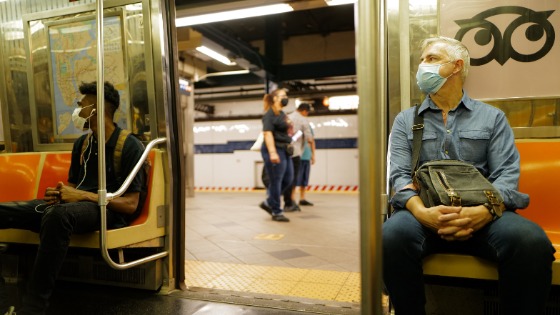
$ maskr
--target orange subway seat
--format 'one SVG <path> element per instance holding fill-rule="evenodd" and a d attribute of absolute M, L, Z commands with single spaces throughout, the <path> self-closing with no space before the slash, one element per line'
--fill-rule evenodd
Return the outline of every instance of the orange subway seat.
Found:
<path fill-rule="evenodd" d="M 521 173 L 520 177 L 519 190 L 530 195 L 530 203 L 527 209 L 516 211 L 521 215 L 540 225 L 544 229 L 552 243 L 557 250 L 555 257 L 560 260 L 560 212 L 558 209 L 556 197 L 559 194 L 555 183 L 560 177 L 560 142 L 555 139 L 543 141 L 539 140 L 525 141 L 518 141 L 516 144 L 521 156 Z"/>
<path fill-rule="evenodd" d="M 68 173 L 71 162 L 71 152 L 52 152 L 46 154 L 38 192 L 37 194 L 37 198 L 43 198 L 47 187 L 51 187 L 55 186 L 57 182 L 61 181 L 66 183 L 68 178 Z M 130 226 L 144 223 L 148 217 L 150 196 L 150 189 L 152 178 L 153 168 L 151 167 L 148 176 L 148 193 L 140 215 L 130 223 Z M 153 151 L 149 153 L 148 159 L 151 165 L 153 165 L 154 161 L 155 152 Z"/>
<path fill-rule="evenodd" d="M 47 187 L 54 187 L 60 181 L 67 183 L 68 176 L 68 172 L 70 167 L 71 159 L 71 152 L 50 152 L 46 154 L 43 169 L 41 173 L 41 177 L 39 183 L 39 187 L 37 193 L 37 198 L 43 198 Z"/>
<path fill-rule="evenodd" d="M 153 179 L 153 175 L 155 156 L 155 152 L 153 149 L 149 154 L 147 158 L 149 162 L 151 167 L 149 168 L 148 177 L 148 182 L 147 193 L 143 207 L 140 214 L 136 219 L 131 222 L 129 226 L 132 226 L 144 223 L 148 217 L 150 205 L 151 189 Z"/>
<path fill-rule="evenodd" d="M 41 168 L 41 154 L 33 153 L 20 153 L 16 154 L 0 154 L 0 202 L 13 201 L 20 201 L 34 199 L 37 193 L 37 189 Z"/>

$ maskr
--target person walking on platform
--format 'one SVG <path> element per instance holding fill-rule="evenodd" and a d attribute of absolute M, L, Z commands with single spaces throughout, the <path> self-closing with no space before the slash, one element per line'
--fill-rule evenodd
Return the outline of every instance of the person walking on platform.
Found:
<path fill-rule="evenodd" d="M 529 196 L 518 191 L 518 183 L 520 172 L 520 156 L 514 142 L 514 135 L 505 115 L 501 110 L 469 97 L 463 87 L 469 68 L 470 61 L 468 49 L 459 40 L 443 37 L 425 39 L 422 44 L 420 63 L 416 77 L 419 88 L 427 95 L 422 104 L 399 113 L 395 119 L 390 136 L 390 181 L 395 192 L 390 200 L 395 212 L 383 223 L 382 234 L 384 283 L 397 315 L 410 314 L 419 315 L 426 314 L 425 307 L 426 302 L 422 266 L 423 258 L 433 253 L 446 252 L 459 252 L 484 258 L 497 263 L 498 269 L 501 313 L 510 315 L 543 314 L 550 290 L 555 249 L 541 227 L 515 212 L 527 207 L 529 202 Z M 451 159 L 460 160 L 473 164 L 493 185 L 505 200 L 500 205 L 458 206 L 426 206 L 419 196 L 419 191 L 411 176 L 413 127 L 417 109 L 423 117 L 423 135 L 419 164 L 438 159 Z"/>
<path fill-rule="evenodd" d="M 267 188 L 267 198 L 258 206 L 271 215 L 274 221 L 283 222 L 289 222 L 288 218 L 284 216 L 281 204 L 280 198 L 284 190 L 289 187 L 293 180 L 294 174 L 291 156 L 293 153 L 293 147 L 291 146 L 293 131 L 293 125 L 289 118 L 281 109 L 288 105 L 289 100 L 284 89 L 277 89 L 268 94 L 263 97 L 265 115 L 262 117 L 264 140 L 261 150 L 265 168 L 269 179 L 269 184 Z"/>
<path fill-rule="evenodd" d="M 27 291 L 23 297 L 22 308 L 17 310 L 17 315 L 26 315 L 45 314 L 57 277 L 62 266 L 73 234 L 93 232 L 100 229 L 100 214 L 98 202 L 97 114 L 97 83 L 83 83 L 78 89 L 83 96 L 72 116 L 73 124 L 80 130 L 91 130 L 91 133 L 84 134 L 74 142 L 67 184 L 59 182 L 46 190 L 44 200 L 19 201 L 0 203 L 0 229 L 14 228 L 34 231 L 39 233 L 39 244 L 35 261 L 27 281 Z M 126 177 L 132 170 L 141 157 L 144 147 L 140 141 L 133 136 L 127 136 L 122 147 L 121 174 L 127 174 L 119 177 L 113 168 L 113 155 L 122 130 L 112 120 L 120 102 L 119 92 L 107 81 L 104 86 L 105 112 L 105 125 L 100 127 L 105 129 L 106 138 L 107 192 L 114 192 L 120 188 Z M 142 194 L 144 187 L 144 172 L 138 172 L 128 189 L 123 195 L 109 201 L 107 205 L 107 223 L 109 229 L 124 227 L 138 214 L 143 205 Z M 10 304 L 3 300 L 0 305 L 6 307 Z M 5 310 L 1 309 L 0 314 L 4 314 Z"/>
<path fill-rule="evenodd" d="M 315 144 L 312 150 L 311 145 L 307 142 L 305 142 L 303 152 L 301 156 L 299 171 L 297 177 L 296 183 L 296 187 L 299 187 L 300 194 L 299 205 L 302 206 L 313 206 L 314 204 L 306 199 L 305 195 L 306 193 L 306 189 L 308 185 L 311 167 L 315 162 Z M 314 136 L 312 127 L 310 129 L 313 136 Z M 315 143 L 313 140 L 313 145 Z"/>
<path fill-rule="evenodd" d="M 294 168 L 294 179 L 289 187 L 284 192 L 284 205 L 285 203 L 284 211 L 287 212 L 301 211 L 301 210 L 295 201 L 295 189 L 299 175 L 301 161 L 301 157 L 305 144 L 308 144 L 311 148 L 311 153 L 314 158 L 315 151 L 315 144 L 310 125 L 306 117 L 310 114 L 311 106 L 307 103 L 301 103 L 295 111 L 288 115 L 294 126 L 294 135 L 292 144 L 294 148 L 294 153 L 292 157 Z"/>

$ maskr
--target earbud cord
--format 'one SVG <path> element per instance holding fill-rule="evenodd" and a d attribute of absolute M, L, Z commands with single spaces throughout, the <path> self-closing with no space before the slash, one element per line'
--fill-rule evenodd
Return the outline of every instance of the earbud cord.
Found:
<path fill-rule="evenodd" d="M 92 140 L 93 136 L 91 136 L 90 135 L 86 151 L 88 147 L 89 149 L 88 155 L 84 162 L 84 175 L 82 179 L 78 185 L 77 184 L 76 189 L 78 189 L 83 183 L 86 177 L 87 173 L 87 164 L 90 158 L 92 150 Z M 86 152 L 82 153 L 81 160 L 83 160 L 83 154 L 86 154 L 84 153 Z"/>

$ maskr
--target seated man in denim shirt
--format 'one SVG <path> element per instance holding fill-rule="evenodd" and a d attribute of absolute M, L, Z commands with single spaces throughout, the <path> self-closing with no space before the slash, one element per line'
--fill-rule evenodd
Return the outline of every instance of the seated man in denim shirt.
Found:
<path fill-rule="evenodd" d="M 413 136 L 412 128 L 415 112 L 413 108 L 401 112 L 395 119 L 390 138 L 390 180 L 396 193 L 390 201 L 395 211 L 383 226 L 383 274 L 385 285 L 397 314 L 425 314 L 425 297 L 422 264 L 423 258 L 431 254 L 441 252 L 459 252 L 484 258 L 496 262 L 499 270 L 499 287 L 502 312 L 506 314 L 542 314 L 551 284 L 553 255 L 555 251 L 543 230 L 536 224 L 515 213 L 517 209 L 526 208 L 529 202 L 529 196 L 518 191 L 520 157 L 514 143 L 513 133 L 503 112 L 487 104 L 471 99 L 462 88 L 469 69 L 469 52 L 461 42 L 449 38 L 439 37 L 425 40 L 422 45 L 421 62 L 417 73 L 418 87 L 428 95 L 419 108 L 419 114 L 424 116 L 424 129 L 419 164 L 438 159 L 455 159 L 472 163 L 501 192 L 506 210 L 501 217 L 493 216 L 484 205 L 473 207 L 460 207 L 438 206 L 427 208 L 419 197 L 411 177 L 412 142 Z"/>

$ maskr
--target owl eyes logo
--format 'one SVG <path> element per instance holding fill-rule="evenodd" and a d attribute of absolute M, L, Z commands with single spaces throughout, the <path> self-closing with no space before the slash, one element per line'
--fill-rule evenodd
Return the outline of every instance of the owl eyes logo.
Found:
<path fill-rule="evenodd" d="M 485 56 L 481 58 L 471 58 L 471 64 L 475 66 L 483 65 L 495 59 L 501 65 L 505 64 L 510 58 L 520 62 L 532 62 L 538 60 L 547 54 L 553 46 L 555 39 L 555 32 L 553 27 L 548 18 L 554 11 L 547 11 L 537 12 L 523 7 L 513 6 L 504 6 L 487 10 L 476 15 L 470 19 L 457 20 L 456 23 L 461 27 L 454 38 L 461 41 L 465 35 L 472 30 L 477 30 L 474 37 L 475 42 L 481 46 L 488 45 L 493 38 L 494 45 L 491 51 Z M 534 53 L 530 54 L 521 54 L 514 49 L 511 42 L 512 35 L 516 29 L 524 24 L 530 24 L 525 31 L 525 36 L 527 40 L 535 42 L 546 36 L 546 39 L 542 47 Z M 519 16 L 509 24 L 502 36 L 500 31 L 497 26 L 486 19 L 501 14 L 517 14 Z"/>

